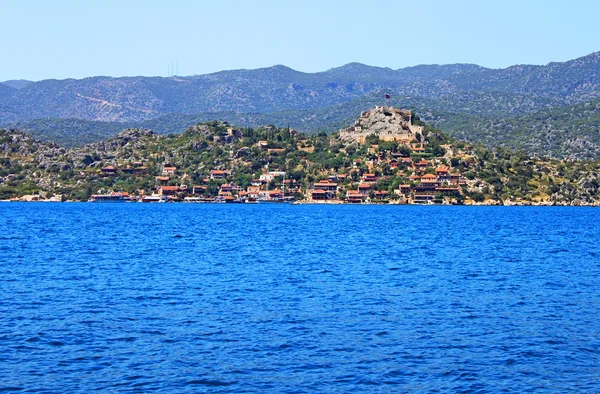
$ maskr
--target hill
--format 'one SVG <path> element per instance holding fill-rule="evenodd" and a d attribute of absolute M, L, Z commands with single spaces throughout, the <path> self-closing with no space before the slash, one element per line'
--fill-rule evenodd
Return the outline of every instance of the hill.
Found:
<path fill-rule="evenodd" d="M 493 147 L 505 147 L 524 150 L 532 154 L 554 158 L 591 159 L 600 157 L 600 113 L 599 100 L 563 107 L 555 107 L 519 116 L 476 116 L 443 110 L 433 101 L 416 101 L 412 99 L 393 98 L 385 102 L 398 107 L 410 108 L 421 118 L 456 138 Z M 382 102 L 381 92 L 376 92 L 339 105 L 312 110 L 275 112 L 271 114 L 218 112 L 193 115 L 167 114 L 154 119 L 137 122 L 106 122 L 75 119 L 41 119 L 13 124 L 14 128 L 25 131 L 42 141 L 53 142 L 66 147 L 82 146 L 89 143 L 106 140 L 115 136 L 124 128 L 137 128 L 150 129 L 159 134 L 178 134 L 186 130 L 189 125 L 216 120 L 227 120 L 245 127 L 256 127 L 266 124 L 272 124 L 282 127 L 289 126 L 309 133 L 334 132 L 349 124 L 361 113 L 361 109 L 375 106 Z"/>
<path fill-rule="evenodd" d="M 439 113 L 435 114 L 433 123 L 455 137 L 463 140 L 481 143 L 487 146 L 496 147 L 507 147 L 511 149 L 518 149 L 543 156 L 576 160 L 585 159 L 595 159 L 600 157 L 600 100 L 597 99 L 571 106 L 551 108 L 515 117 L 493 117 L 487 118 L 472 116 L 460 116 Z"/>
<path fill-rule="evenodd" d="M 59 195 L 66 200 L 86 200 L 94 193 L 126 192 L 133 196 L 153 195 L 174 201 L 190 198 L 205 201 L 251 196 L 271 198 L 274 193 L 281 196 L 283 189 L 301 201 L 396 203 L 497 204 L 597 205 L 600 201 L 598 174 L 600 162 L 569 162 L 529 157 L 524 153 L 501 148 L 493 150 L 455 140 L 418 119 L 408 111 L 382 107 L 363 112 L 353 125 L 363 127 L 367 132 L 364 138 L 345 138 L 343 130 L 328 136 L 324 133 L 307 135 L 291 129 L 266 126 L 257 128 L 235 127 L 228 123 L 215 121 L 191 126 L 183 133 L 164 136 L 142 129 L 127 129 L 109 140 L 69 149 L 38 141 L 27 134 L 13 130 L 0 131 L 0 198 L 46 198 Z M 288 176 L 285 184 L 277 177 L 282 171 Z"/>
<path fill-rule="evenodd" d="M 0 94 L 0 103 L 17 115 L 17 122 L 42 118 L 72 118 L 101 121 L 136 121 L 152 119 L 171 113 L 198 114 L 209 112 L 262 113 L 323 108 L 347 102 L 374 91 L 389 90 L 399 97 L 435 100 L 447 111 L 462 105 L 462 110 L 478 115 L 491 105 L 504 113 L 527 113 L 549 105 L 572 104 L 600 96 L 600 53 L 595 53 L 585 57 L 562 63 L 552 63 L 546 66 L 516 66 L 500 70 L 487 69 L 474 65 L 418 66 L 396 70 L 367 66 L 355 63 L 317 73 L 303 73 L 281 66 L 252 70 L 234 70 L 189 77 L 132 77 L 120 78 L 100 77 L 32 82 L 10 94 Z M 0 124 L 12 120 L 0 116 Z"/>
<path fill-rule="evenodd" d="M 565 124 L 554 124 L 553 116 L 548 116 L 541 129 L 566 131 L 560 138 L 547 138 L 547 143 L 526 140 L 540 129 L 530 130 L 524 126 L 538 127 L 531 119 L 550 113 L 554 109 L 572 112 L 593 104 L 600 96 L 600 51 L 571 61 L 540 66 L 522 65 L 496 70 L 468 64 L 440 65 L 423 65 L 395 70 L 354 63 L 317 73 L 303 73 L 281 65 L 255 70 L 234 70 L 188 77 L 131 77 L 123 78 L 97 77 L 81 79 L 51 80 L 18 84 L 18 89 L 0 83 L 0 126 L 22 128 L 45 140 L 75 146 L 112 136 L 119 130 L 128 127 L 150 128 L 161 134 L 180 132 L 190 124 L 217 119 L 229 119 L 235 123 L 255 127 L 261 124 L 289 125 L 304 132 L 335 131 L 353 120 L 364 108 L 380 105 L 392 105 L 411 109 L 424 119 L 453 135 L 473 141 L 526 149 L 533 153 L 558 157 L 581 158 L 598 157 L 596 134 L 586 134 L 590 128 L 584 126 L 573 128 Z M 589 115 L 582 113 L 579 117 L 582 122 Z M 523 126 L 502 126 L 522 122 Z M 390 101 L 384 98 L 385 93 L 392 95 Z"/>
<path fill-rule="evenodd" d="M 1 101 L 4 97 L 5 99 L 11 96 L 16 89 L 13 88 L 7 85 L 0 83 L 0 99 Z"/>
<path fill-rule="evenodd" d="M 7 80 L 9 81 L 0 82 L 0 84 L 2 84 L 10 87 L 16 89 L 20 89 L 28 85 L 34 81 L 24 80 Z"/>

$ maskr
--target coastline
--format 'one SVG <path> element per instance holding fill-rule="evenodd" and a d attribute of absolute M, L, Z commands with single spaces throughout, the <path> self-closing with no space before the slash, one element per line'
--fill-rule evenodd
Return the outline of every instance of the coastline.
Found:
<path fill-rule="evenodd" d="M 373 202 L 351 203 L 344 201 L 335 201 L 331 200 L 323 201 L 298 200 L 293 202 L 276 204 L 277 205 L 334 205 L 357 206 L 439 206 L 455 207 L 459 206 L 480 207 L 575 207 L 592 207 L 590 208 L 600 207 L 600 203 L 591 204 L 587 203 L 572 203 L 530 202 L 516 202 L 512 201 L 502 202 L 497 201 L 483 202 L 466 201 L 464 204 L 452 204 L 444 203 L 440 204 L 432 203 L 406 203 L 384 202 Z M 0 200 L 0 203 L 42 203 L 46 204 L 51 203 L 65 203 L 69 204 L 76 203 L 107 204 L 111 205 L 116 204 L 121 204 L 121 202 L 97 202 L 68 200 L 62 201 L 54 199 L 42 200 L 30 200 L 16 198 L 18 199 Z M 225 204 L 222 202 L 211 202 L 203 201 L 199 202 L 171 201 L 167 204 L 190 204 L 194 205 L 199 204 Z M 272 204 L 264 204 L 248 203 L 248 205 L 274 205 Z M 227 204 L 228 205 L 247 205 L 245 203 Z M 125 204 L 131 204 L 142 201 L 130 201 Z M 145 205 L 153 205 L 157 203 L 142 203 Z"/>

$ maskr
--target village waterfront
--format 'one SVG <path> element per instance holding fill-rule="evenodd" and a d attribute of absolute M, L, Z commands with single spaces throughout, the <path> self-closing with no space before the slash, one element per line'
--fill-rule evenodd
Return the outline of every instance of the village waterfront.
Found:
<path fill-rule="evenodd" d="M 35 392 L 141 391 L 146 392 L 353 392 L 510 391 L 592 392 L 600 390 L 600 244 L 600 209 L 584 207 L 507 207 L 245 204 L 86 204 L 0 203 L 0 378 L 0 390 Z"/>

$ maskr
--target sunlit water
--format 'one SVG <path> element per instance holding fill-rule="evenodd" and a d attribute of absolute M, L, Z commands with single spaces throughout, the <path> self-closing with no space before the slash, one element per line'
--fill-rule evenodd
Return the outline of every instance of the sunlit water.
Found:
<path fill-rule="evenodd" d="M 0 389 L 30 392 L 248 392 L 528 392 L 600 391 L 600 208 L 231 205 L 153 204 L 87 204 L 1 203 L 0 212 Z"/>

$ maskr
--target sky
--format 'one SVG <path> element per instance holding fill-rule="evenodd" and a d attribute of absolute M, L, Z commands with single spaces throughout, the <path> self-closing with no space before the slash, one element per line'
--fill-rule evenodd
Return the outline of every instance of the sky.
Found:
<path fill-rule="evenodd" d="M 252 69 L 282 64 L 302 72 L 318 72 L 353 62 L 395 69 L 422 64 L 472 63 L 491 68 L 503 68 L 517 64 L 544 64 L 574 59 L 600 50 L 600 1 L 592 0 L 495 0 L 421 0 L 417 1 L 393 0 L 334 1 L 316 0 L 169 0 L 0 0 L 0 46 L 2 57 L 0 64 L 0 81 L 16 79 L 32 80 L 78 78 L 97 76 L 169 76 L 171 61 L 179 75 L 194 75 L 234 69 Z"/>

